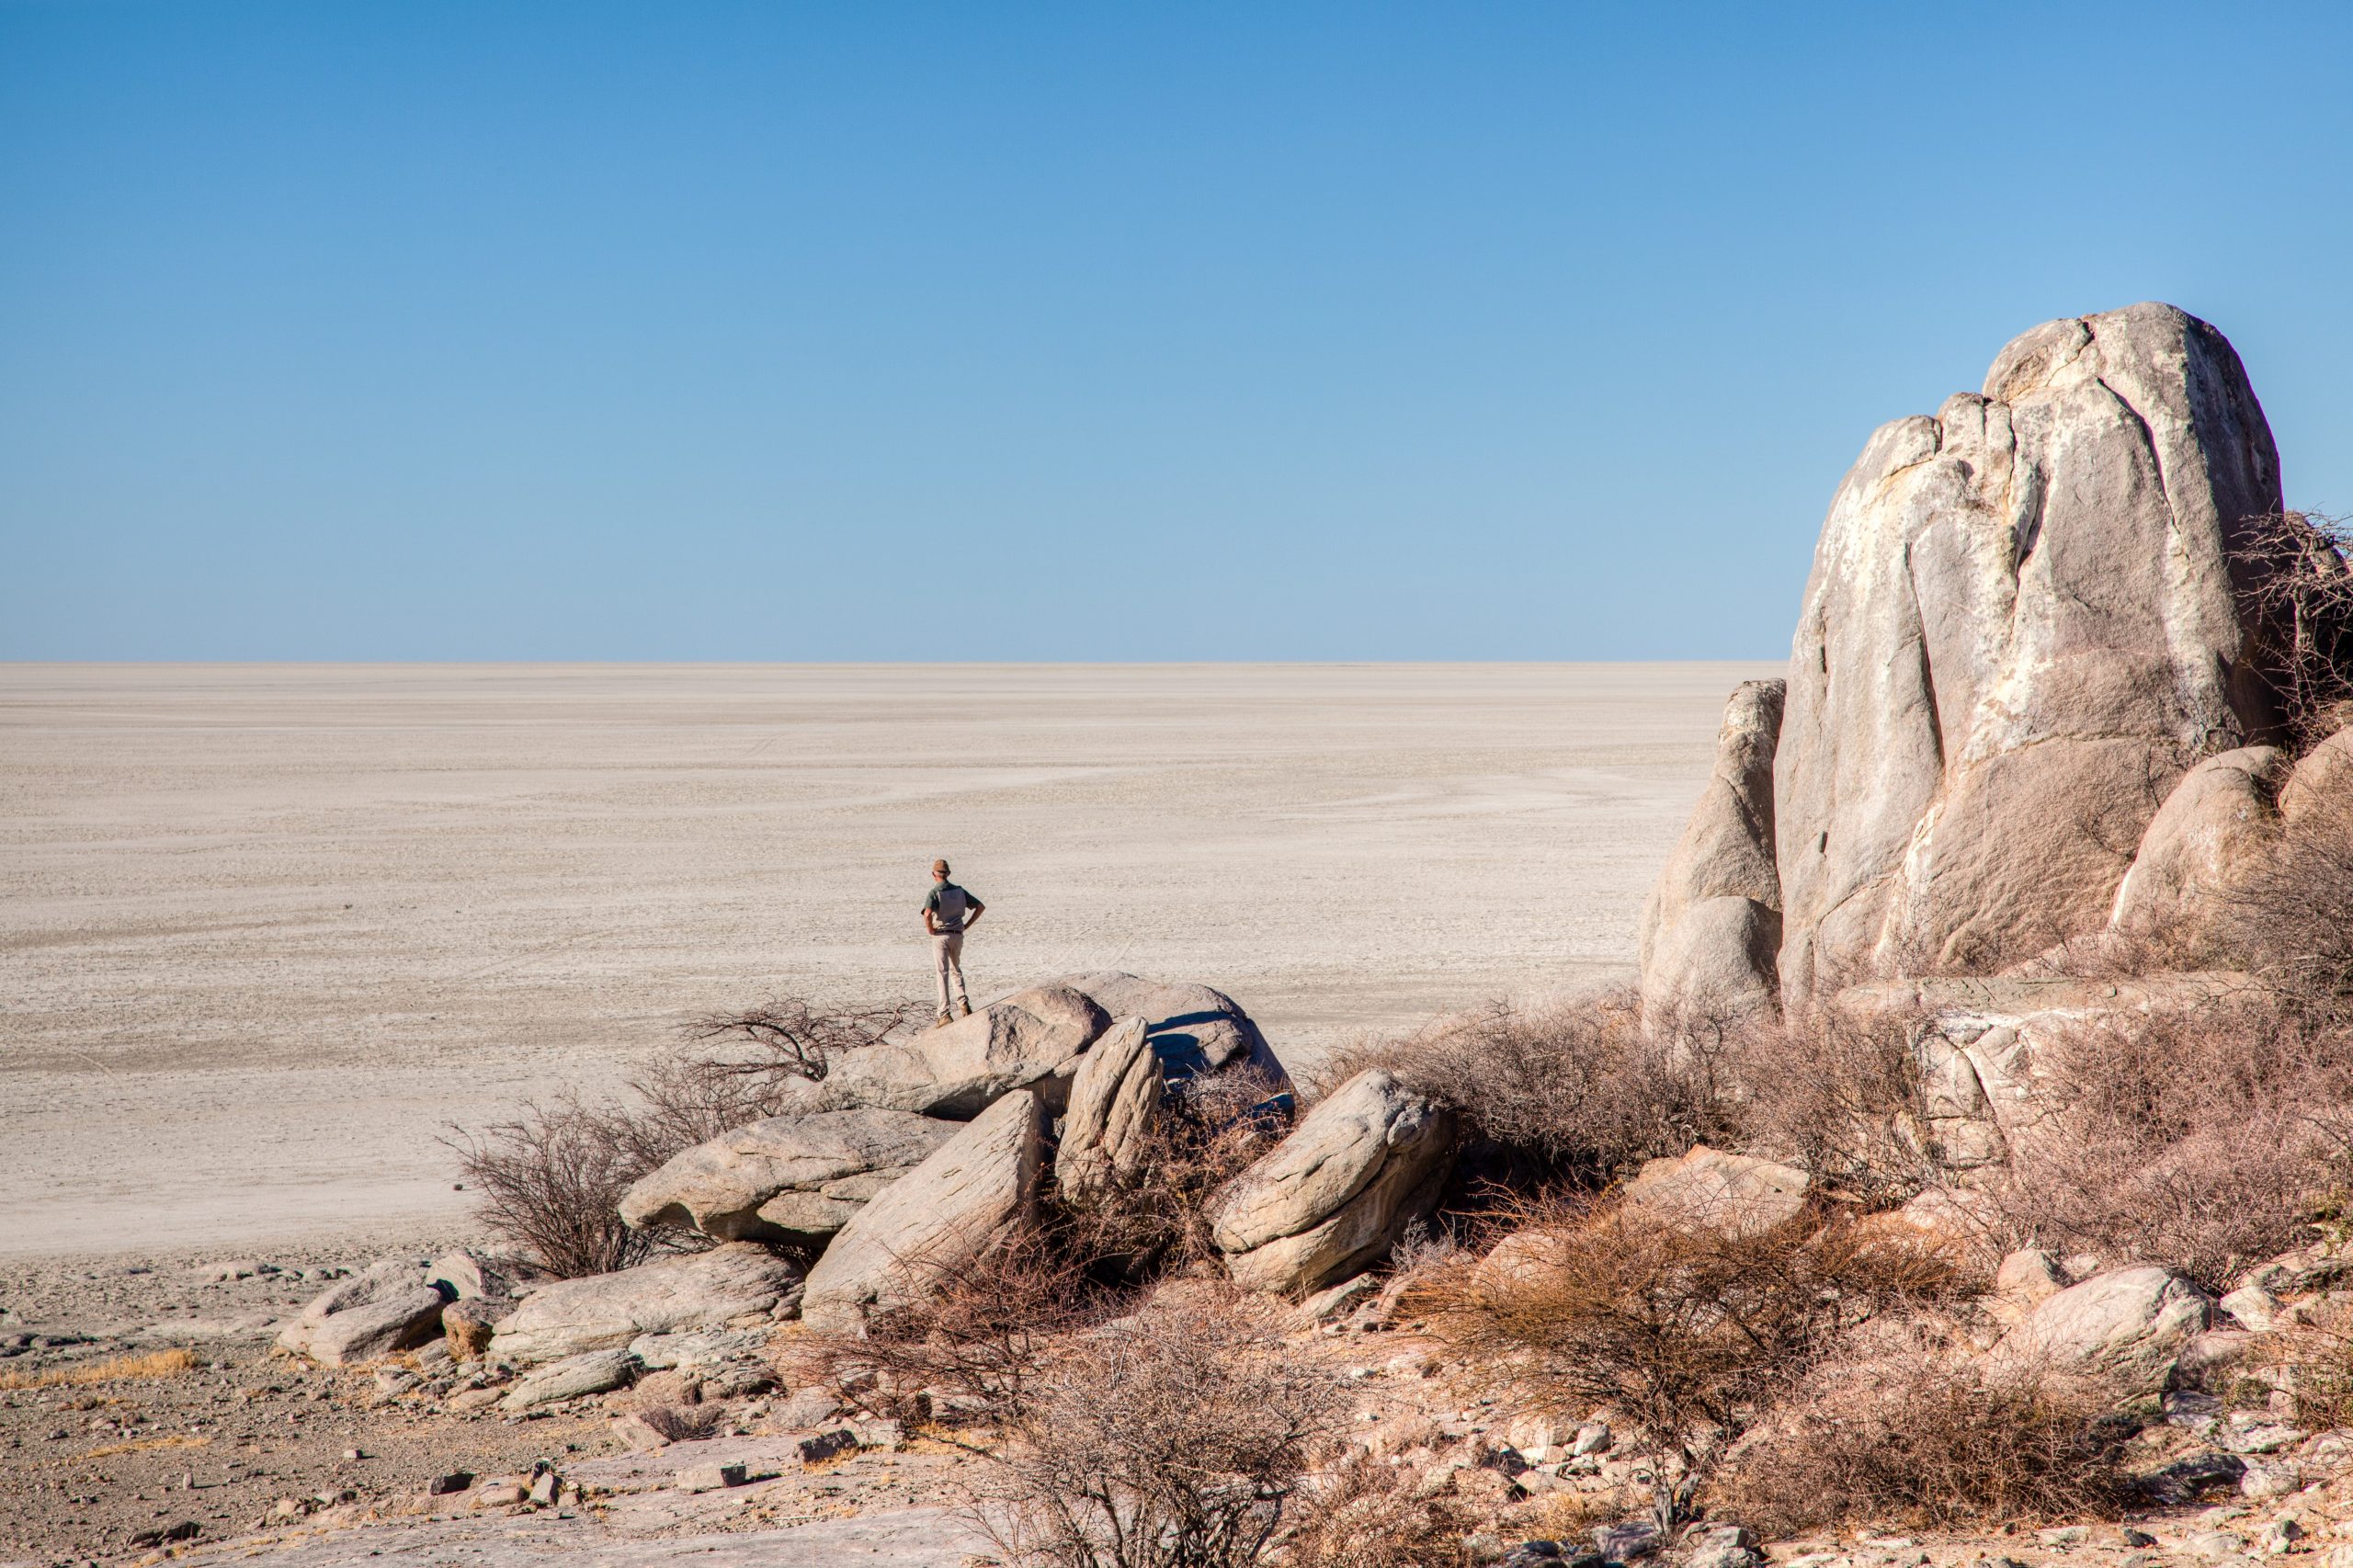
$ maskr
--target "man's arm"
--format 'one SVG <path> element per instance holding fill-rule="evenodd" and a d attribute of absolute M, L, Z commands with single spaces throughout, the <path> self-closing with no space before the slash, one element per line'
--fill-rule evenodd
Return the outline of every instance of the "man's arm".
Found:
<path fill-rule="evenodd" d="M 976 926 L 986 906 L 983 902 L 968 894 L 970 911 L 964 922 L 964 929 L 968 931 Z"/>
<path fill-rule="evenodd" d="M 936 890 L 928 894 L 921 911 L 922 922 L 926 934 L 937 936 L 939 932 L 936 921 L 936 911 L 938 903 L 938 893 Z"/>

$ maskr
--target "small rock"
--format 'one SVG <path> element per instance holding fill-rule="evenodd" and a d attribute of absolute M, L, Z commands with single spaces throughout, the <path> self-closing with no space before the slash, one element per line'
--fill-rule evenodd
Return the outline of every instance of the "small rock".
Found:
<path fill-rule="evenodd" d="M 2185 1538 L 2182 1544 L 2185 1551 L 2200 1557 L 2218 1558 L 2241 1554 L 2246 1546 L 2244 1538 L 2234 1532 L 2222 1530 L 2211 1530 L 2194 1533 Z"/>
<path fill-rule="evenodd" d="M 411 1371 L 398 1368 L 387 1368 L 377 1371 L 373 1378 L 374 1385 L 380 1394 L 386 1397 L 394 1397 L 417 1387 L 424 1381 Z"/>
<path fill-rule="evenodd" d="M 361 1449 L 357 1448 L 343 1449 L 342 1458 L 346 1462 L 356 1462 L 365 1459 L 369 1456 Z"/>
<path fill-rule="evenodd" d="M 1626 1562 L 1654 1553 L 1661 1544 L 1660 1531 L 1655 1524 L 1647 1520 L 1632 1520 L 1612 1526 L 1597 1527 L 1594 1532 L 1595 1546 L 1604 1560 Z"/>
<path fill-rule="evenodd" d="M 1613 1433 L 1606 1423 L 1595 1422 L 1580 1427 L 1570 1445 L 1571 1456 L 1577 1458 L 1608 1451 L 1613 1443 Z"/>
<path fill-rule="evenodd" d="M 2180 1458 L 2143 1480 L 2143 1488 L 2160 1502 L 2177 1506 L 2198 1502 L 2215 1494 L 2238 1488 L 2247 1472 L 2247 1463 L 2237 1456 L 2211 1450 Z"/>
<path fill-rule="evenodd" d="M 2300 1471 L 2292 1464 L 2258 1462 L 2248 1465 L 2239 1483 L 2240 1494 L 2254 1501 L 2288 1495 L 2301 1489 L 2302 1483 Z"/>
<path fill-rule="evenodd" d="M 472 1485 L 475 1478 L 471 1472 L 454 1471 L 431 1479 L 426 1485 L 426 1495 L 434 1496 L 446 1495 L 463 1492 Z"/>
<path fill-rule="evenodd" d="M 2294 1543 L 2304 1539 L 2307 1533 L 2299 1520 L 2290 1517 L 2276 1520 L 2266 1528 L 2258 1539 L 2258 1549 L 2266 1555 L 2280 1555 L 2291 1551 Z"/>
<path fill-rule="evenodd" d="M 2039 1543 L 2048 1548 L 2065 1550 L 2081 1545 L 2089 1540 L 2090 1529 L 2084 1526 L 2070 1526 L 2043 1529 L 2036 1532 Z"/>
<path fill-rule="evenodd" d="M 539 1472 L 529 1489 L 529 1500 L 538 1506 L 551 1506 L 555 1505 L 563 1486 L 563 1478 L 551 1469 Z"/>
<path fill-rule="evenodd" d="M 905 1447 L 906 1440 L 903 1424 L 894 1418 L 851 1422 L 848 1428 L 859 1448 L 898 1451 Z"/>
<path fill-rule="evenodd" d="M 201 1533 L 202 1526 L 198 1521 L 185 1520 L 167 1527 L 159 1527 L 133 1536 L 130 1543 L 133 1549 L 143 1550 L 172 1543 L 194 1540 Z"/>
<path fill-rule="evenodd" d="M 476 1508 L 521 1505 L 529 1500 L 529 1490 L 526 1485 L 517 1483 L 504 1483 L 485 1486 L 478 1491 L 473 1499 L 473 1505 Z"/>
<path fill-rule="evenodd" d="M 836 1428 L 802 1440 L 797 1446 L 800 1458 L 804 1466 L 815 1465 L 830 1460 L 843 1453 L 855 1450 L 859 1445 L 856 1434 L 847 1428 Z"/>
<path fill-rule="evenodd" d="M 677 1490 L 692 1494 L 732 1488 L 745 1484 L 748 1474 L 747 1468 L 744 1463 L 719 1463 L 694 1467 L 677 1471 L 674 1480 Z"/>
<path fill-rule="evenodd" d="M 2120 1539 L 2125 1547 L 2137 1549 L 2153 1547 L 2157 1544 L 2156 1538 L 2147 1532 L 2129 1526 L 2120 1529 Z"/>

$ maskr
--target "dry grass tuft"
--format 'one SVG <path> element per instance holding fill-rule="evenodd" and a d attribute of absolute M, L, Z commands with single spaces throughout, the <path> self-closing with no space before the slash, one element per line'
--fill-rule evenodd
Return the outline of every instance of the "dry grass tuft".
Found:
<path fill-rule="evenodd" d="M 135 1453 L 209 1447 L 213 1439 L 201 1436 L 174 1435 L 131 1440 L 100 1446 L 76 1457 L 74 1460 L 61 1462 L 79 1462 Z"/>
<path fill-rule="evenodd" d="M 1464 1540 L 1477 1523 L 1457 1500 L 1445 1496 L 1417 1497 L 1415 1472 L 1379 1463 L 1359 1452 L 1320 1482 L 1302 1500 L 1299 1521 L 1283 1539 L 1281 1560 L 1286 1568 L 1462 1568 L 1472 1561 Z"/>
<path fill-rule="evenodd" d="M 102 1361 L 52 1368 L 38 1372 L 0 1372 L 0 1389 L 18 1390 L 94 1385 L 120 1381 L 163 1380 L 185 1375 L 197 1369 L 201 1361 L 193 1351 L 182 1346 L 145 1353 L 111 1358 Z"/>

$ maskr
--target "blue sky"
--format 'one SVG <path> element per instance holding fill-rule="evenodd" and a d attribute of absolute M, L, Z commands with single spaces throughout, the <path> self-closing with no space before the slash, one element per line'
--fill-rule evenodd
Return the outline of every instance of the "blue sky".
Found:
<path fill-rule="evenodd" d="M 1779 657 L 1829 494 L 1872 426 L 1974 385 L 2004 340 L 2042 319 L 2165 298 L 2216 323 L 2237 343 L 2279 437 L 2290 503 L 2353 512 L 2353 6 L 1045 4 L 181 4 L 0 5 L 0 658 L 1279 659 Z"/>

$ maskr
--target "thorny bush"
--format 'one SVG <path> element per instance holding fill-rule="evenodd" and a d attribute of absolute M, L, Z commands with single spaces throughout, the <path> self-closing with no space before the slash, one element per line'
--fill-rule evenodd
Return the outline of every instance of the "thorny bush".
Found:
<path fill-rule="evenodd" d="M 2131 1499 L 2122 1450 L 2134 1424 L 2117 1415 L 2110 1392 L 2029 1368 L 1995 1379 L 1976 1369 L 1933 1359 L 1915 1363 L 1864 1388 L 1829 1394 L 1805 1404 L 1773 1439 L 1750 1445 L 1726 1479 L 1724 1505 L 1745 1521 L 1773 1535 L 1789 1536 L 1845 1525 L 1945 1529 L 1995 1523 L 2029 1523 L 2113 1516 Z"/>
<path fill-rule="evenodd" d="M 839 1052 L 876 1042 L 922 1012 L 911 1005 L 826 1009 L 800 998 L 782 998 L 740 1014 L 710 1016 L 687 1027 L 691 1045 L 632 1077 L 620 1103 L 596 1105 L 571 1090 L 481 1131 L 455 1130 L 447 1138 L 488 1230 L 558 1277 L 572 1278 L 630 1267 L 660 1247 L 693 1246 L 699 1239 L 685 1233 L 647 1234 L 631 1230 L 618 1217 L 619 1201 L 631 1185 L 687 1148 L 789 1108 L 797 1085 L 819 1078 Z"/>
<path fill-rule="evenodd" d="M 1532 1214 L 1512 1242 L 1487 1259 L 1444 1266 L 1415 1281 L 1406 1300 L 1478 1385 L 1529 1412 L 1575 1421 L 1599 1406 L 1617 1411 L 1650 1467 L 1654 1513 L 1664 1529 L 1688 1517 L 1697 1492 L 1739 1435 L 1832 1350 L 1846 1332 L 1891 1309 L 1943 1298 L 1961 1288 L 1953 1260 L 1928 1244 L 1842 1220 L 1814 1231 L 1808 1218 L 1748 1231 L 1687 1223 L 1616 1205 L 1588 1212 L 1560 1206 Z"/>

